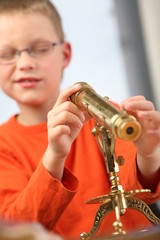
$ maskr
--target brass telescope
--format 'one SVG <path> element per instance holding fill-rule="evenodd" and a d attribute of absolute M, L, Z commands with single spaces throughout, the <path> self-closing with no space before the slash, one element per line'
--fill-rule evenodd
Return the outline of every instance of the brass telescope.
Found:
<path fill-rule="evenodd" d="M 107 129 L 110 129 L 115 136 L 121 139 L 123 139 L 127 141 L 135 141 L 139 136 L 141 132 L 141 127 L 139 123 L 134 116 L 128 114 L 125 110 L 121 110 L 114 105 L 107 100 L 109 99 L 104 98 L 97 94 L 91 86 L 84 82 L 78 82 L 81 84 L 82 88 L 77 92 L 70 97 L 70 100 L 74 103 L 82 110 L 87 112 L 91 117 L 95 118 L 96 121 Z"/>

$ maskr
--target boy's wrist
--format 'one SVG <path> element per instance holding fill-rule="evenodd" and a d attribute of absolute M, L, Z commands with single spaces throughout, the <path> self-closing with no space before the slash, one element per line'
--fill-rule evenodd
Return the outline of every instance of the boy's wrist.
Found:
<path fill-rule="evenodd" d="M 145 175 L 145 171 L 147 176 L 149 173 L 153 174 L 154 172 L 158 172 L 157 171 L 160 167 L 160 147 L 158 146 L 153 153 L 146 156 L 144 156 L 140 154 L 137 151 L 137 163 L 138 167 L 143 173 L 143 170 Z"/>
<path fill-rule="evenodd" d="M 160 150 L 156 151 L 151 155 L 146 157 L 141 155 L 137 154 L 137 171 L 139 180 L 143 187 L 144 188 L 148 188 L 152 190 L 152 192 L 155 192 L 157 186 L 159 182 L 160 170 L 160 164 L 159 151 Z"/>
<path fill-rule="evenodd" d="M 55 178 L 59 179 L 61 181 L 63 175 L 65 159 L 66 158 L 62 158 L 58 155 L 57 155 L 48 147 L 43 157 L 43 163 L 46 170 Z"/>

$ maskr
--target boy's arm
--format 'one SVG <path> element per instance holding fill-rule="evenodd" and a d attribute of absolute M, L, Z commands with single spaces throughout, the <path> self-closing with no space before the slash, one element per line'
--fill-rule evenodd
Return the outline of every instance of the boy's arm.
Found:
<path fill-rule="evenodd" d="M 77 190 L 78 186 L 78 180 L 66 169 L 64 169 L 63 177 L 61 181 L 52 177 L 45 169 L 42 161 L 41 160 L 37 168 L 30 178 L 29 174 L 25 168 L 21 165 L 11 156 L 7 153 L 1 151 L 0 158 L 0 173 L 1 177 L 0 186 L 0 213 L 1 217 L 7 220 L 20 221 L 39 222 L 49 229 L 53 229 L 53 228 L 61 214 L 72 199 Z"/>
<path fill-rule="evenodd" d="M 1 177 L 4 181 L 0 183 L 1 194 L 0 192 L 1 215 L 5 217 L 5 218 L 14 219 L 37 221 L 41 222 L 45 226 L 50 228 L 54 226 L 59 217 L 74 195 L 78 186 L 78 181 L 68 170 L 64 168 L 65 161 L 70 151 L 72 142 L 74 141 L 83 125 L 85 118 L 83 112 L 74 104 L 67 100 L 70 96 L 81 88 L 80 84 L 77 85 L 74 85 L 63 91 L 59 96 L 52 110 L 49 112 L 47 125 L 48 129 L 48 146 L 42 160 L 33 174 L 28 174 L 26 169 L 12 156 L 8 153 L 4 153 L 0 150 L 0 165 Z"/>
<path fill-rule="evenodd" d="M 159 182 L 160 182 L 160 162 L 159 164 L 160 158 L 160 149 L 158 148 L 151 156 L 145 157 L 142 156 L 138 154 L 137 157 L 137 164 L 138 176 L 139 180 L 143 186 L 144 188 L 148 188 L 152 190 L 153 194 L 155 192 Z"/>
<path fill-rule="evenodd" d="M 139 170 L 137 166 L 137 160 L 136 162 L 137 155 L 137 151 L 135 146 L 132 142 L 124 141 L 120 139 L 116 139 L 116 155 L 119 156 L 123 156 L 124 158 L 124 165 L 120 166 L 119 167 L 119 172 L 118 174 L 120 179 L 120 183 L 122 186 L 125 192 L 127 192 L 133 190 L 146 189 L 150 189 L 151 191 L 150 187 L 148 186 L 144 186 L 143 183 L 139 177 Z M 144 193 L 136 196 L 141 199 L 145 201 L 147 204 L 151 204 L 155 202 L 156 201 L 160 200 L 160 179 L 155 187 L 155 191 L 152 190 L 152 192 L 148 193 Z"/>
<path fill-rule="evenodd" d="M 62 179 L 65 162 L 66 158 L 70 151 L 73 142 L 78 135 L 85 121 L 85 117 L 83 112 L 73 103 L 69 101 L 69 97 L 74 93 L 81 89 L 81 84 L 75 84 L 61 92 L 54 106 L 48 114 L 47 126 L 48 128 L 48 146 L 43 158 L 43 162 L 44 166 L 49 173 L 54 177 L 60 180 Z"/>
<path fill-rule="evenodd" d="M 137 149 L 137 158 L 138 176 L 140 181 L 144 188 L 150 188 L 154 193 L 160 180 L 160 124 L 160 112 L 156 111 L 155 110 L 152 102 L 148 101 L 142 96 L 136 96 L 130 98 L 126 100 L 121 103 L 121 107 L 125 108 L 128 112 L 132 114 L 137 118 L 140 123 L 142 128 L 142 132 L 139 138 L 134 143 Z"/>

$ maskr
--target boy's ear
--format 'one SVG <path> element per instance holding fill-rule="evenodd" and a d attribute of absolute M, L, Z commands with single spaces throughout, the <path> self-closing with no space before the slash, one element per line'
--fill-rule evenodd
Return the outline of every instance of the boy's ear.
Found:
<path fill-rule="evenodd" d="M 64 68 L 68 66 L 70 62 L 72 54 L 71 46 L 69 42 L 64 42 L 63 45 L 63 66 Z"/>

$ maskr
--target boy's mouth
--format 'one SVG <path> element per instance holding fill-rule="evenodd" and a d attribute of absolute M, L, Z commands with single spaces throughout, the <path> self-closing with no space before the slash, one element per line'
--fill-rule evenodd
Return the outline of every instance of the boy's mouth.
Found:
<path fill-rule="evenodd" d="M 38 85 L 38 84 L 40 81 L 40 79 L 36 78 L 29 77 L 27 78 L 26 76 L 25 78 L 21 78 L 16 81 L 16 83 L 18 83 L 21 87 L 26 88 L 33 88 Z"/>

